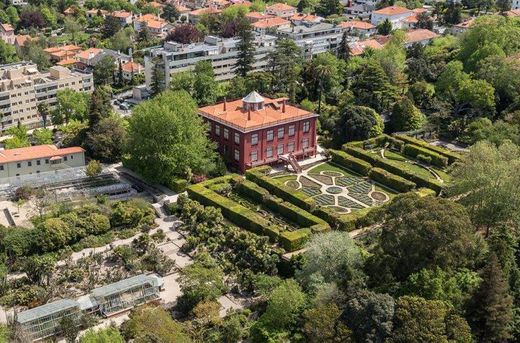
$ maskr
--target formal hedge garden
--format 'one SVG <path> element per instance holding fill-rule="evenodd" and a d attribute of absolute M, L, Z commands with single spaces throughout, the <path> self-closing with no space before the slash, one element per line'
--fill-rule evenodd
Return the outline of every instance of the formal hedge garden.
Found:
<path fill-rule="evenodd" d="M 330 225 L 324 220 L 314 215 L 298 206 L 275 195 L 270 191 L 251 181 L 245 180 L 240 175 L 232 174 L 203 182 L 192 186 L 187 189 L 189 197 L 205 205 L 220 208 L 225 218 L 242 228 L 258 234 L 268 236 L 274 243 L 278 243 L 287 251 L 299 250 L 307 241 L 312 233 L 322 232 L 330 230 Z M 296 192 L 292 187 L 276 192 L 280 195 L 284 192 Z M 303 198 L 296 196 L 292 200 Z"/>

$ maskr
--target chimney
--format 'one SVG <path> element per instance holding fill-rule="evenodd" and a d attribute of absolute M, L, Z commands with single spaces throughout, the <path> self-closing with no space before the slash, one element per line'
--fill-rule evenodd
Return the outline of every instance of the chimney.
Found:
<path fill-rule="evenodd" d="M 248 120 L 251 120 L 251 111 L 252 110 L 248 109 Z"/>
<path fill-rule="evenodd" d="M 225 96 L 224 99 L 223 110 L 226 111 L 227 109 L 227 101 Z"/>
<path fill-rule="evenodd" d="M 283 100 L 282 103 L 282 113 L 285 113 L 286 109 L 286 105 L 285 107 L 286 104 L 286 100 Z"/>

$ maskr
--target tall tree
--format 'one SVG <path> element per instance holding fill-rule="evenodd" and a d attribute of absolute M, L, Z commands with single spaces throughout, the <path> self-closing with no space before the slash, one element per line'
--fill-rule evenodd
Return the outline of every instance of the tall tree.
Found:
<path fill-rule="evenodd" d="M 89 126 L 91 129 L 103 118 L 108 118 L 112 111 L 111 101 L 111 89 L 106 86 L 100 86 L 102 87 L 97 87 L 91 95 L 90 102 L 89 113 L 88 111 Z"/>
<path fill-rule="evenodd" d="M 497 0 L 496 2 L 496 6 L 498 10 L 502 13 L 509 11 L 512 7 L 512 1 L 510 0 Z"/>
<path fill-rule="evenodd" d="M 275 49 L 269 53 L 268 57 L 269 61 L 269 69 L 273 76 L 273 84 L 272 91 L 276 93 L 283 93 L 288 94 L 289 98 L 294 101 L 296 97 L 296 93 L 300 71 L 299 65 L 301 61 L 301 51 L 294 41 L 287 39 L 281 39 L 277 41 Z"/>
<path fill-rule="evenodd" d="M 339 58 L 345 61 L 348 61 L 351 56 L 351 49 L 349 45 L 348 38 L 349 37 L 347 32 L 344 32 L 338 48 L 337 53 L 338 58 Z"/>
<path fill-rule="evenodd" d="M 470 308 L 468 315 L 471 324 L 478 341 L 485 342 L 505 342 L 511 337 L 513 312 L 512 314 L 512 299 L 508 292 L 508 285 L 505 279 L 497 257 L 494 253 L 491 253 L 487 263 L 483 270 L 482 275 L 483 280 L 473 299 L 473 304 Z"/>
<path fill-rule="evenodd" d="M 104 22 L 104 24 L 102 28 L 101 27 L 101 32 L 104 38 L 109 38 L 113 36 L 121 29 L 121 25 L 119 21 L 116 17 L 111 16 L 107 16 Z"/>
<path fill-rule="evenodd" d="M 239 36 L 240 40 L 237 46 L 238 52 L 237 61 L 234 67 L 234 69 L 238 75 L 244 77 L 253 69 L 253 65 L 255 61 L 254 52 L 255 54 L 254 37 L 251 28 L 250 24 L 246 24 L 239 32 Z"/>
<path fill-rule="evenodd" d="M 129 156 L 128 165 L 147 179 L 154 182 L 167 183 L 175 176 L 186 176 L 191 173 L 208 173 L 215 167 L 215 155 L 213 143 L 206 136 L 207 127 L 197 113 L 197 105 L 186 91 L 165 91 L 151 100 L 145 101 L 134 108 L 132 116 L 129 121 L 127 152 Z"/>
<path fill-rule="evenodd" d="M 392 23 L 388 20 L 390 19 L 385 19 L 384 21 L 380 22 L 377 26 L 377 30 L 378 34 L 383 35 L 389 35 L 392 31 L 393 30 Z"/>
<path fill-rule="evenodd" d="M 15 47 L 12 45 L 8 44 L 2 40 L 0 40 L 0 63 L 2 64 L 6 64 L 14 62 L 18 60 Z"/>
<path fill-rule="evenodd" d="M 343 8 L 339 0 L 320 0 L 316 8 L 316 13 L 321 16 L 326 17 L 332 15 L 336 15 L 341 13 Z"/>
<path fill-rule="evenodd" d="M 162 17 L 168 21 L 170 22 L 174 22 L 179 18 L 180 14 L 175 4 L 170 3 L 166 3 L 166 4 L 163 8 L 163 10 Z"/>
<path fill-rule="evenodd" d="M 107 55 L 100 60 L 94 67 L 93 78 L 94 76 L 94 82 L 96 86 L 103 85 L 108 85 L 114 82 L 115 62 L 114 57 Z"/>
<path fill-rule="evenodd" d="M 41 118 L 43 122 L 43 128 L 46 128 L 47 124 L 47 120 L 50 114 L 50 110 L 48 104 L 45 102 L 40 102 L 37 106 L 38 114 Z"/>
<path fill-rule="evenodd" d="M 416 130 L 422 127 L 426 120 L 424 115 L 413 103 L 409 98 L 405 96 L 398 101 L 396 103 L 393 108 L 389 123 L 391 128 L 394 132 L 399 131 L 409 131 Z"/>
<path fill-rule="evenodd" d="M 123 119 L 116 115 L 110 115 L 112 116 L 102 118 L 99 122 L 94 125 L 91 130 L 87 133 L 86 146 L 92 156 L 103 162 L 112 163 L 120 161 L 123 152 L 123 148 L 126 141 L 126 132 Z"/>
<path fill-rule="evenodd" d="M 157 57 L 153 59 L 153 64 L 151 80 L 151 90 L 152 96 L 157 95 L 164 90 L 165 86 L 164 66 L 164 62 L 161 57 Z"/>

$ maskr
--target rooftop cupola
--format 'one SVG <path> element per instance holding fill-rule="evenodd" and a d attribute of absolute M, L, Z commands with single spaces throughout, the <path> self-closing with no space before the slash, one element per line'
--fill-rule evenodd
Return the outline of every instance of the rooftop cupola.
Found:
<path fill-rule="evenodd" d="M 243 109 L 246 111 L 254 111 L 263 109 L 264 105 L 264 98 L 259 94 L 255 91 L 252 91 L 252 92 L 242 99 L 243 105 Z"/>

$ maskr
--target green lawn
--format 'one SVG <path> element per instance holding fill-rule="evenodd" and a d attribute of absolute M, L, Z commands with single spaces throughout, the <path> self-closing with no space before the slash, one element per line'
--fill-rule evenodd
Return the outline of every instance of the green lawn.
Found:
<path fill-rule="evenodd" d="M 390 160 L 394 161 L 394 162 L 403 164 L 403 169 L 407 168 L 421 176 L 433 180 L 437 179 L 426 169 L 414 164 L 409 162 L 404 161 L 413 161 L 413 159 L 402 155 L 393 151 L 385 150 L 385 157 Z M 449 180 L 449 175 L 441 169 L 434 167 L 431 168 L 436 171 L 443 180 L 445 181 Z"/>

